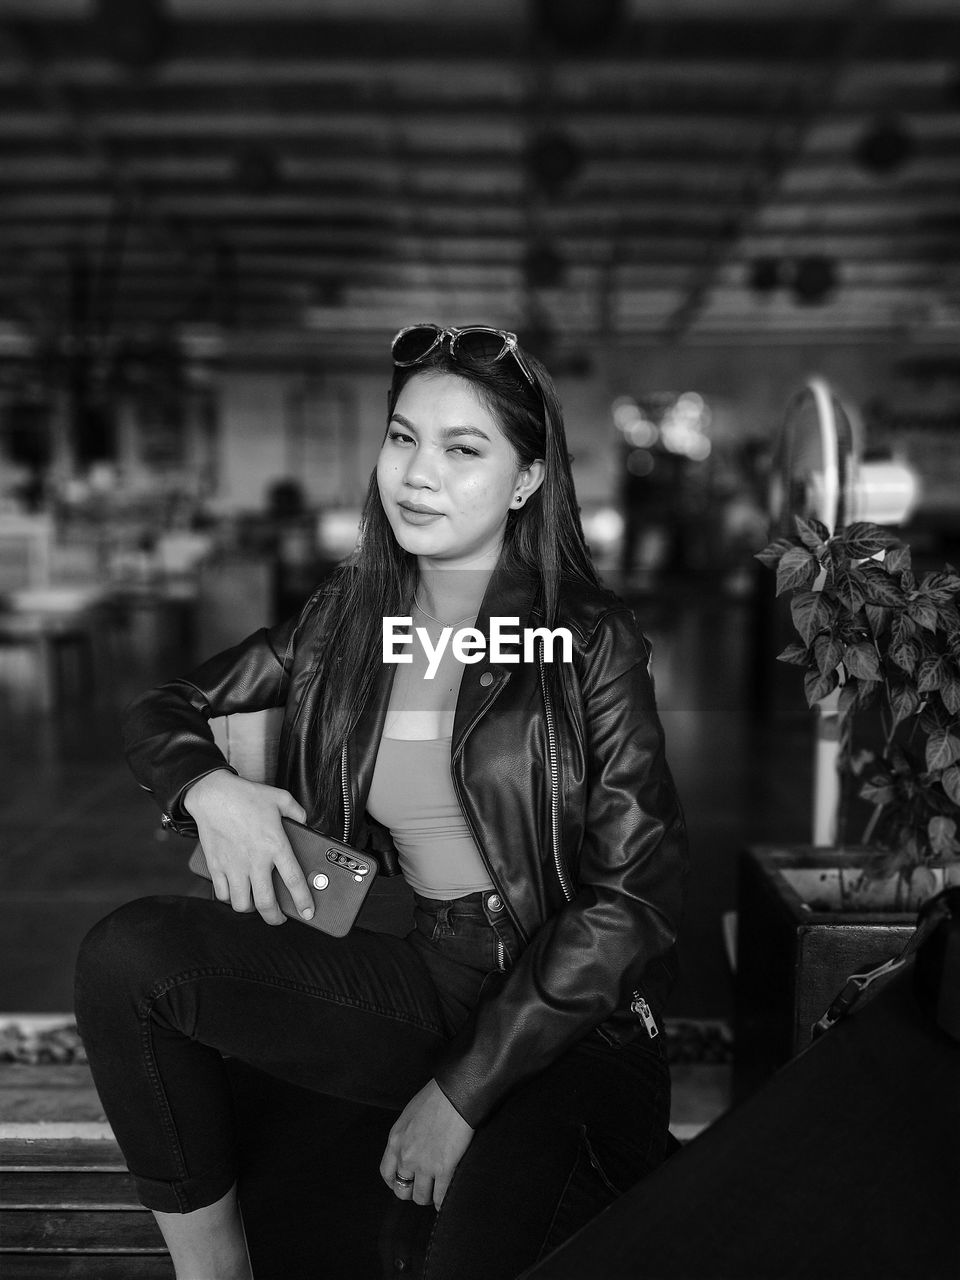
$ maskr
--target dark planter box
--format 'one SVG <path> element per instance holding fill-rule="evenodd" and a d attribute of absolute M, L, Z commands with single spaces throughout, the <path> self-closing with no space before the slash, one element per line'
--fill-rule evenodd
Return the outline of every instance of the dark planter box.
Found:
<path fill-rule="evenodd" d="M 774 1072 L 811 1042 L 813 1026 L 827 1009 L 850 974 L 871 969 L 898 954 L 915 928 L 915 912 L 878 911 L 858 913 L 811 910 L 783 876 L 785 868 L 834 868 L 839 860 L 836 850 L 809 847 L 753 846 L 742 852 L 739 869 L 733 1089 L 735 1101 L 748 1096 Z"/>

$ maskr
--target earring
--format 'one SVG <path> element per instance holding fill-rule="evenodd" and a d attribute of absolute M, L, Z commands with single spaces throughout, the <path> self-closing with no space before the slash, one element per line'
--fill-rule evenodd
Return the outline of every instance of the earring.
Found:
<path fill-rule="evenodd" d="M 518 506 L 522 505 L 524 500 L 522 495 L 517 494 L 515 498 L 515 502 L 516 502 Z"/>

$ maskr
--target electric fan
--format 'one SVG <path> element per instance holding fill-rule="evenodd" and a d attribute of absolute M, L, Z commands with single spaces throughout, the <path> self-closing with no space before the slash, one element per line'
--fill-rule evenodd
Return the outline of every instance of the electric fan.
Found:
<path fill-rule="evenodd" d="M 907 465 L 895 460 L 863 461 L 863 428 L 854 410 L 846 406 L 823 378 L 811 378 L 789 401 L 779 435 L 770 482 L 769 507 L 773 537 L 795 533 L 794 516 L 818 518 L 831 533 L 840 525 L 862 520 L 880 524 L 902 524 L 916 505 L 917 477 Z M 838 689 L 818 703 L 813 782 L 812 838 L 814 845 L 832 845 L 835 841 L 839 800 L 837 699 Z"/>

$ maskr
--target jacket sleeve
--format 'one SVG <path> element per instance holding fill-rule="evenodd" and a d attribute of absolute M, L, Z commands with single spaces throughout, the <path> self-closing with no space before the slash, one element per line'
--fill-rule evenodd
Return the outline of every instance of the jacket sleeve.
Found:
<path fill-rule="evenodd" d="M 435 1079 L 470 1125 L 479 1125 L 511 1087 L 548 1066 L 562 1052 L 630 1000 L 644 973 L 657 968 L 676 943 L 686 869 L 686 837 L 682 814 L 664 754 L 663 734 L 656 708 L 646 645 L 631 614 L 621 610 L 598 625 L 588 645 L 580 675 L 587 771 L 587 802 L 575 897 L 540 927 L 501 984 L 485 991 L 471 1018 L 449 1045 Z"/>
<path fill-rule="evenodd" d="M 140 786 L 154 796 L 168 824 L 183 835 L 196 835 L 196 827 L 180 800 L 190 784 L 214 770 L 230 767 L 214 740 L 209 718 L 240 711 L 255 711 L 284 704 L 292 661 L 297 618 L 272 628 L 259 630 L 231 648 L 211 658 L 186 675 L 145 692 L 126 707 L 121 720 L 122 739 L 128 762 Z"/>

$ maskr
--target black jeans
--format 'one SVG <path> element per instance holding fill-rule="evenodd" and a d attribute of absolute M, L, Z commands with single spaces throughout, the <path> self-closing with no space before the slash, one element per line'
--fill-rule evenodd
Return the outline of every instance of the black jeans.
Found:
<path fill-rule="evenodd" d="M 171 1212 L 187 1212 L 218 1200 L 237 1179 L 232 1098 L 223 1056 L 238 1058 L 272 1075 L 320 1092 L 399 1111 L 432 1075 L 437 1055 L 476 1003 L 483 984 L 517 958 L 517 936 L 497 895 L 486 893 L 446 902 L 416 898 L 415 928 L 405 939 L 357 928 L 339 940 L 292 921 L 275 928 L 216 901 L 178 897 L 146 898 L 127 904 L 94 927 L 82 945 L 77 967 L 76 1008 L 79 1027 L 103 1104 L 146 1207 Z M 669 1077 L 657 1040 L 612 1047 L 594 1033 L 566 1052 L 545 1072 L 512 1092 L 475 1134 L 437 1218 L 428 1255 L 445 1257 L 442 1275 L 509 1277 L 564 1239 L 664 1157 L 669 1109 Z"/>

